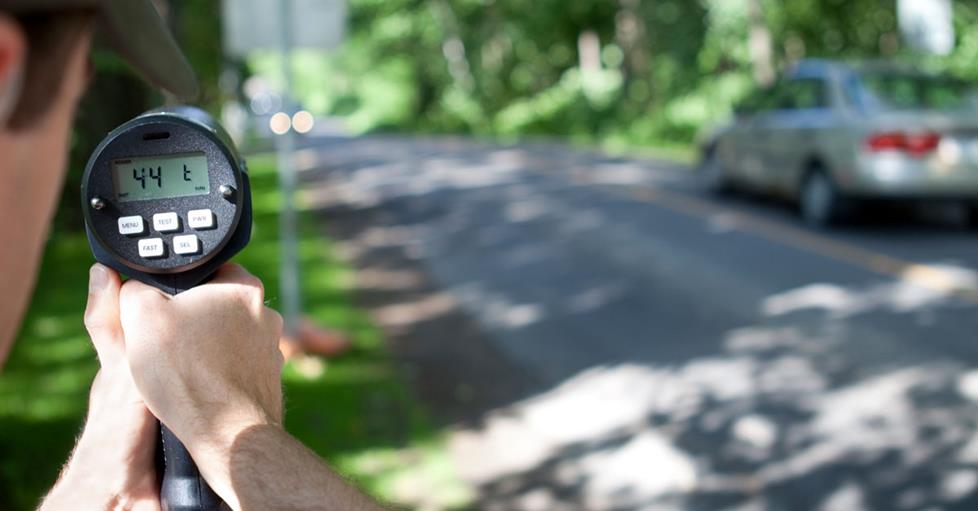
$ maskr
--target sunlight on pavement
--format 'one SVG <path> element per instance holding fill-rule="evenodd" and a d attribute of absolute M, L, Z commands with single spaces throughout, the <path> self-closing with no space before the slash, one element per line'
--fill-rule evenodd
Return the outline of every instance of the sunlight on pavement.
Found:
<path fill-rule="evenodd" d="M 383 326 L 403 326 L 421 321 L 444 314 L 448 311 L 455 309 L 456 305 L 455 299 L 447 294 L 439 293 L 422 297 L 416 300 L 389 305 L 379 309 L 374 314 L 376 319 Z"/>
<path fill-rule="evenodd" d="M 773 446 L 777 439 L 778 433 L 778 429 L 774 422 L 760 415 L 747 415 L 736 420 L 733 426 L 733 436 L 737 439 L 757 449 L 766 450 Z"/>
<path fill-rule="evenodd" d="M 523 328 L 540 320 L 544 315 L 544 308 L 538 304 L 520 303 L 512 303 L 503 296 L 491 293 L 482 286 L 475 284 L 469 284 L 453 290 L 453 294 L 458 297 L 459 301 L 470 310 L 479 311 L 479 314 L 487 324 L 508 329 Z"/>
<path fill-rule="evenodd" d="M 824 501 L 818 509 L 821 511 L 859 511 L 868 509 L 865 500 L 865 495 L 863 491 L 857 484 L 852 483 L 848 483 L 833 491 Z"/>
<path fill-rule="evenodd" d="M 418 272 L 406 270 L 395 270 L 376 268 L 368 268 L 357 271 L 356 278 L 356 284 L 358 288 L 363 289 L 393 290 L 408 289 L 418 286 L 421 281 L 422 277 Z"/>
<path fill-rule="evenodd" d="M 465 479 L 484 490 L 501 509 L 524 498 L 532 487 L 532 500 L 554 510 L 569 502 L 558 493 L 574 488 L 576 500 L 595 510 L 629 508 L 683 509 L 698 499 L 727 497 L 730 504 L 765 489 L 774 493 L 814 475 L 856 464 L 877 467 L 875 480 L 853 482 L 843 479 L 824 499 L 822 509 L 862 509 L 865 496 L 896 484 L 892 502 L 912 502 L 918 496 L 950 503 L 974 490 L 978 475 L 972 468 L 959 468 L 944 474 L 939 481 L 908 481 L 903 474 L 935 462 L 956 451 L 964 452 L 976 416 L 969 403 L 948 393 L 962 387 L 973 393 L 975 375 L 950 364 L 921 364 L 850 380 L 842 375 L 848 370 L 835 368 L 825 340 L 803 338 L 795 332 L 754 329 L 730 333 L 725 355 L 695 359 L 669 368 L 630 364 L 591 368 L 544 393 L 490 414 L 481 427 L 456 431 L 450 444 Z M 540 487 L 557 488 L 558 494 L 542 495 Z M 762 500 L 750 509 L 767 509 Z"/>
<path fill-rule="evenodd" d="M 761 307 L 766 316 L 779 316 L 805 310 L 823 310 L 835 318 L 843 318 L 880 310 L 900 313 L 925 311 L 945 304 L 956 296 L 957 292 L 978 289 L 978 272 L 965 268 L 948 265 L 915 265 L 908 268 L 904 277 L 896 281 L 880 283 L 860 289 L 854 289 L 834 284 L 822 283 L 813 283 L 772 296 L 764 300 Z"/>
<path fill-rule="evenodd" d="M 805 310 L 822 310 L 837 318 L 843 318 L 882 309 L 894 312 L 911 312 L 944 304 L 948 299 L 947 295 L 903 281 L 875 284 L 863 290 L 854 290 L 835 284 L 818 283 L 787 291 L 767 298 L 762 305 L 763 313 L 768 316 L 779 316 Z"/>
<path fill-rule="evenodd" d="M 547 213 L 550 207 L 546 204 L 545 199 L 529 199 L 510 203 L 506 208 L 505 213 L 506 218 L 511 222 L 524 222 L 541 216 Z"/>
<path fill-rule="evenodd" d="M 434 325 L 446 314 L 464 312 L 493 334 L 501 351 L 536 369 L 543 390 L 492 404 L 474 420 L 456 426 L 450 440 L 452 461 L 479 497 L 480 508 L 536 510 L 699 509 L 780 510 L 786 502 L 806 502 L 806 508 L 832 510 L 943 508 L 966 504 L 976 489 L 978 458 L 978 371 L 934 347 L 946 316 L 968 313 L 978 275 L 956 259 L 931 258 L 923 264 L 891 256 L 826 235 L 655 186 L 658 176 L 679 176 L 648 165 L 537 147 L 488 149 L 436 140 L 396 144 L 373 138 L 330 156 L 330 170 L 319 175 L 327 184 L 312 192 L 313 206 L 329 213 L 378 215 L 342 243 L 343 253 L 368 259 L 389 250 L 402 254 L 438 284 L 439 292 L 408 293 L 377 308 L 387 326 Z M 360 288 L 409 290 L 414 278 L 368 262 Z M 756 273 L 769 271 L 767 260 L 744 249 L 758 245 L 800 262 L 770 261 L 777 279 L 756 287 Z M 890 335 L 934 335 L 893 350 Z M 709 264 L 726 260 L 728 248 L 746 274 Z M 691 251 L 678 244 L 695 238 L 703 243 Z M 489 385 L 505 385 L 512 375 L 502 374 Z M 645 221 L 668 214 L 668 222 Z"/>
<path fill-rule="evenodd" d="M 626 287 L 622 282 L 613 282 L 606 284 L 596 286 L 582 291 L 568 297 L 566 302 L 567 310 L 576 314 L 580 314 L 599 309 L 623 295 Z"/>
<path fill-rule="evenodd" d="M 974 370 L 963 374 L 958 378 L 957 387 L 958 392 L 964 397 L 974 402 L 978 402 L 978 370 Z"/>
<path fill-rule="evenodd" d="M 655 431 L 644 431 L 629 439 L 622 447 L 592 453 L 583 457 L 578 466 L 585 482 L 585 497 L 582 503 L 588 509 L 602 509 L 617 504 L 628 506 L 636 495 L 646 498 L 689 492 L 696 488 L 697 476 L 694 458 L 675 447 L 667 437 Z"/>
<path fill-rule="evenodd" d="M 397 196 L 418 196 L 432 193 L 442 189 L 477 189 L 513 182 L 515 173 L 519 172 L 523 160 L 518 152 L 495 157 L 489 162 L 477 162 L 434 156 L 425 158 L 423 166 L 418 164 L 417 156 L 408 146 L 387 144 L 380 140 L 375 140 L 368 143 L 362 143 L 352 148 L 344 157 L 349 161 L 374 161 L 378 152 L 391 160 L 362 170 L 330 183 L 330 187 L 322 187 L 307 194 L 308 203 L 314 207 L 324 207 L 333 204 L 342 204 L 366 207 Z M 464 166 L 467 172 L 458 172 L 459 168 Z M 314 161 L 307 156 L 307 162 Z"/>
<path fill-rule="evenodd" d="M 963 293 L 971 299 L 977 299 L 975 292 L 978 287 L 978 273 L 970 269 L 947 265 L 934 264 L 930 265 L 912 265 L 904 270 L 901 278 L 906 281 L 915 283 L 932 290 L 946 294 Z"/>

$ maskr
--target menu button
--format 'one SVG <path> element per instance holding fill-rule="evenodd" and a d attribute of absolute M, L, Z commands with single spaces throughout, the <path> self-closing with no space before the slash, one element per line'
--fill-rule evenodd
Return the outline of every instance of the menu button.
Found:
<path fill-rule="evenodd" d="M 145 228 L 143 220 L 141 216 L 126 216 L 118 218 L 118 229 L 120 234 L 127 235 L 136 235 L 144 233 Z"/>

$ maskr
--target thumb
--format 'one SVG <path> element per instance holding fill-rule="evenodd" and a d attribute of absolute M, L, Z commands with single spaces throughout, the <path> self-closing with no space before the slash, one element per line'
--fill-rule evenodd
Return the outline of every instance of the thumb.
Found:
<path fill-rule="evenodd" d="M 103 367 L 109 364 L 114 363 L 124 357 L 124 341 L 119 316 L 119 299 L 121 280 L 116 272 L 100 264 L 96 264 L 91 267 L 90 272 L 88 299 L 84 318 L 85 324 L 97 353 Z"/>

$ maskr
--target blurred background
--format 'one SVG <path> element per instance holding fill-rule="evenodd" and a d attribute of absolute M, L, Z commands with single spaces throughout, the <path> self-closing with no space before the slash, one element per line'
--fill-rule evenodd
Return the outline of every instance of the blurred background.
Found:
<path fill-rule="evenodd" d="M 157 4 L 197 72 L 203 89 L 199 104 L 221 118 L 249 160 L 255 199 L 255 239 L 238 260 L 265 280 L 271 307 L 281 308 L 279 217 L 285 205 L 298 210 L 297 263 L 305 318 L 351 337 L 353 348 L 337 358 L 296 355 L 285 369 L 287 428 L 367 492 L 397 508 L 518 510 L 731 509 L 973 509 L 978 503 L 978 237 L 978 2 L 967 0 L 331 0 L 159 0 Z M 80 427 L 96 362 L 81 323 L 90 255 L 76 198 L 87 156 L 110 129 L 141 112 L 171 100 L 145 86 L 110 49 L 95 48 L 95 75 L 75 126 L 68 178 L 31 309 L 0 381 L 0 510 L 31 510 L 56 477 Z M 297 193 L 280 189 L 280 172 L 296 171 Z"/>

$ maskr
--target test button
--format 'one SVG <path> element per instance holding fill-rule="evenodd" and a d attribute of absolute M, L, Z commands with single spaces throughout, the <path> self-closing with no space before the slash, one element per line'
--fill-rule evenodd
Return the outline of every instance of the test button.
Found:
<path fill-rule="evenodd" d="M 154 258 L 161 257 L 165 254 L 165 249 L 163 241 L 161 238 L 151 238 L 145 239 L 138 240 L 138 252 L 141 257 L 148 258 Z"/>
<path fill-rule="evenodd" d="M 145 227 L 143 219 L 141 216 L 126 216 L 118 218 L 118 229 L 120 234 L 125 235 L 136 235 L 141 234 L 145 231 Z"/>
<path fill-rule="evenodd" d="M 214 213 L 209 209 L 202 209 L 198 210 L 192 210 L 187 213 L 188 223 L 189 226 L 194 229 L 209 229 L 214 227 Z"/>
<path fill-rule="evenodd" d="M 159 232 L 173 232 L 179 230 L 179 218 L 176 213 L 172 212 L 166 213 L 153 214 L 153 219 L 154 229 Z"/>
<path fill-rule="evenodd" d="M 174 236 L 172 242 L 174 252 L 179 255 L 186 255 L 195 254 L 200 251 L 200 246 L 198 238 L 194 235 L 183 235 L 181 236 Z"/>

